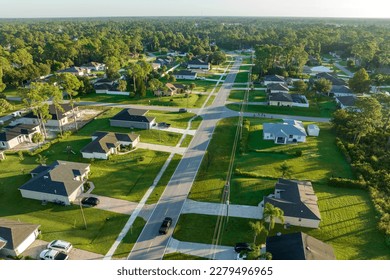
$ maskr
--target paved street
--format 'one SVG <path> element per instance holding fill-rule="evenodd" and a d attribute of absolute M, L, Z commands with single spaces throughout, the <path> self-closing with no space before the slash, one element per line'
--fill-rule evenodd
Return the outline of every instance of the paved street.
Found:
<path fill-rule="evenodd" d="M 185 201 L 194 181 L 206 150 L 218 121 L 220 120 L 225 109 L 224 105 L 230 92 L 240 65 L 240 61 L 236 61 L 221 88 L 212 105 L 206 109 L 204 109 L 202 114 L 203 120 L 190 145 L 179 164 L 147 223 L 140 235 L 128 258 L 128 259 L 151 260 L 158 260 L 163 258 L 170 237 L 177 222 Z M 163 219 L 168 216 L 173 219 L 173 224 L 167 235 L 159 235 L 158 230 Z"/>

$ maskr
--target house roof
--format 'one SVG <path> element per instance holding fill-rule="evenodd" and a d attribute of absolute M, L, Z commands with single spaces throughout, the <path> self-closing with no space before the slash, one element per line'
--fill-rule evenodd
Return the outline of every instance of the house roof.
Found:
<path fill-rule="evenodd" d="M 278 75 L 268 75 L 264 76 L 264 81 L 269 81 L 280 82 L 284 82 L 285 80 L 286 79 L 282 76 Z"/>
<path fill-rule="evenodd" d="M 76 174 L 85 174 L 89 168 L 90 165 L 88 164 L 73 162 L 63 161 L 55 161 L 44 170 L 31 179 L 26 183 L 19 188 L 19 190 L 25 190 L 44 193 L 60 195 L 61 196 L 68 196 L 78 189 L 83 182 L 74 179 L 79 175 Z"/>
<path fill-rule="evenodd" d="M 308 129 L 313 130 L 314 129 L 315 130 L 319 130 L 319 129 L 318 125 L 313 124 L 309 124 L 308 127 Z"/>
<path fill-rule="evenodd" d="M 25 241 L 28 236 L 29 236 L 36 230 L 41 226 L 39 225 L 27 223 L 24 223 L 17 221 L 1 218 L 0 219 L 0 236 L 6 243 L 4 248 L 12 250 L 18 247 L 21 243 Z M 0 244 L 2 242 L 0 238 Z"/>
<path fill-rule="evenodd" d="M 187 70 L 181 70 L 179 71 L 174 73 L 174 75 L 189 76 L 196 76 L 197 74 L 198 73 Z"/>
<path fill-rule="evenodd" d="M 81 151 L 81 152 L 92 153 L 105 153 L 109 152 L 110 148 L 114 147 L 118 147 L 120 144 L 120 142 L 126 142 L 131 143 L 135 141 L 140 136 L 137 134 L 115 133 L 111 132 L 96 132 L 93 136 L 97 137 L 97 138 L 84 147 Z"/>
<path fill-rule="evenodd" d="M 138 122 L 149 123 L 154 121 L 156 119 L 153 117 L 148 117 L 144 115 L 148 112 L 148 110 L 136 109 L 131 108 L 129 109 L 124 109 L 112 118 L 112 120 L 116 120 L 127 121 Z"/>
<path fill-rule="evenodd" d="M 84 71 L 79 67 L 74 67 L 76 66 L 68 68 L 62 70 L 56 71 L 59 73 L 78 73 Z"/>
<path fill-rule="evenodd" d="M 344 106 L 347 107 L 351 107 L 355 106 L 357 98 L 358 97 L 351 95 L 353 96 L 340 96 L 335 98 Z"/>
<path fill-rule="evenodd" d="M 263 126 L 263 133 L 268 133 L 272 134 L 276 136 L 288 137 L 290 135 L 303 136 L 307 136 L 306 132 L 302 124 L 302 126 L 301 126 L 298 121 L 294 121 L 294 123 L 290 123 L 286 122 L 282 123 L 264 123 Z"/>
<path fill-rule="evenodd" d="M 275 206 L 283 210 L 285 216 L 292 217 L 309 219 L 316 220 L 321 220 L 321 216 L 317 202 L 317 198 L 313 189 L 311 182 L 307 181 L 299 181 L 291 180 L 279 179 L 275 186 L 275 193 L 280 193 L 280 198 L 272 197 L 264 197 L 264 203 L 270 203 Z"/>
<path fill-rule="evenodd" d="M 288 89 L 287 85 L 282 84 L 278 83 L 272 83 L 267 85 L 267 89 L 269 90 L 276 91 L 274 90 L 281 91 L 289 91 L 289 87 Z"/>
<path fill-rule="evenodd" d="M 6 131 L 7 132 L 0 132 L 0 141 L 2 141 L 7 142 L 15 138 L 16 138 L 22 134 L 18 133 Z"/>
<path fill-rule="evenodd" d="M 344 85 L 332 85 L 331 91 L 329 92 L 333 93 L 337 93 L 352 94 L 352 92 L 350 88 L 348 86 Z"/>
<path fill-rule="evenodd" d="M 312 67 L 311 70 L 313 72 L 328 73 L 334 72 L 328 67 L 324 66 L 314 66 L 316 67 Z"/>
<path fill-rule="evenodd" d="M 55 120 L 59 120 L 64 118 L 66 114 L 70 112 L 72 109 L 72 107 L 68 104 L 60 104 L 60 105 L 63 109 L 63 111 L 62 111 L 58 109 L 56 111 L 56 107 L 52 104 L 50 104 L 49 107 L 49 114 L 53 117 L 50 119 Z M 37 117 L 31 110 L 29 113 L 22 117 L 27 118 L 32 118 L 36 119 Z M 77 106 L 73 107 L 76 108 L 76 107 Z M 57 114 L 58 112 L 58 116 Z"/>
<path fill-rule="evenodd" d="M 177 89 L 185 89 L 185 85 L 184 84 L 180 84 L 176 83 L 172 85 L 174 85 Z"/>
<path fill-rule="evenodd" d="M 332 246 L 329 245 L 317 239 L 302 232 L 296 232 L 298 233 L 284 234 L 279 236 L 275 236 L 267 237 L 266 242 L 266 251 L 272 254 L 272 259 L 275 260 L 336 260 Z"/>
<path fill-rule="evenodd" d="M 34 132 L 38 126 L 39 125 L 19 124 L 15 126 L 6 127 L 8 128 L 7 131 L 3 132 L 0 133 L 0 141 L 9 141 L 20 136 L 21 135 L 28 135 Z"/>
<path fill-rule="evenodd" d="M 269 101 L 289 102 L 293 102 L 292 96 L 288 93 L 282 92 L 274 92 L 276 93 L 271 93 L 268 95 L 269 99 Z"/>
<path fill-rule="evenodd" d="M 6 240 L 0 237 L 0 250 L 5 247 L 5 246 L 7 242 Z"/>
<path fill-rule="evenodd" d="M 323 73 L 318 73 L 316 76 L 317 79 L 323 78 L 328 80 L 332 82 L 332 85 L 345 85 L 346 83 L 345 81 L 336 77 L 329 73 L 321 72 Z"/>
<path fill-rule="evenodd" d="M 187 63 L 189 64 L 187 65 L 209 65 L 209 63 L 204 61 L 200 59 L 193 59 Z"/>
<path fill-rule="evenodd" d="M 104 65 L 104 64 L 96 62 L 90 62 L 81 66 L 84 67 L 97 67 L 103 65 Z"/>

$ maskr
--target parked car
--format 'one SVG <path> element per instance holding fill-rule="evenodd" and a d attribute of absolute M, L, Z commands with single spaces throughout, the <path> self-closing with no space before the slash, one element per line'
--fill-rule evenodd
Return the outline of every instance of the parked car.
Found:
<path fill-rule="evenodd" d="M 60 240 L 52 240 L 47 246 L 48 249 L 52 249 L 65 253 L 69 253 L 73 247 L 72 244 L 66 241 Z"/>
<path fill-rule="evenodd" d="M 99 204 L 100 202 L 100 200 L 98 198 L 94 197 L 86 197 L 81 200 L 82 205 L 89 206 L 95 206 Z"/>
<path fill-rule="evenodd" d="M 180 108 L 179 111 L 179 113 L 186 113 L 187 111 L 187 109 L 185 108 Z"/>
<path fill-rule="evenodd" d="M 240 253 L 243 251 L 249 251 L 249 252 L 253 250 L 249 244 L 248 243 L 244 243 L 242 242 L 240 243 L 236 243 L 235 247 L 234 248 L 235 252 Z"/>
<path fill-rule="evenodd" d="M 168 217 L 165 217 L 165 218 L 162 223 L 160 227 L 159 232 L 161 234 L 166 234 L 168 231 L 172 223 L 172 218 Z"/>
<path fill-rule="evenodd" d="M 171 124 L 169 123 L 163 122 L 158 123 L 158 126 L 161 127 L 166 127 L 166 128 L 170 127 Z"/>
<path fill-rule="evenodd" d="M 68 255 L 62 252 L 52 249 L 46 249 L 42 251 L 39 256 L 41 260 L 66 260 L 68 259 Z"/>

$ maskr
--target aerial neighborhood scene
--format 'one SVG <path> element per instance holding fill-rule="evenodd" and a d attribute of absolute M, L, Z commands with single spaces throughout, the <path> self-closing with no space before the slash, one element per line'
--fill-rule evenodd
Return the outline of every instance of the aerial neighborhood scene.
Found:
<path fill-rule="evenodd" d="M 184 16 L 171 17 L 5 18 L 0 17 L 0 260 L 268 260 L 390 260 L 390 20 L 369 18 L 240 17 Z"/>

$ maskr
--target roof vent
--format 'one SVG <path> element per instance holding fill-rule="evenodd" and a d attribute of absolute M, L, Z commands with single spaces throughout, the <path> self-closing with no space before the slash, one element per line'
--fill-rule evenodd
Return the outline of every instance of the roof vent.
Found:
<path fill-rule="evenodd" d="M 48 179 L 50 177 L 46 176 L 42 176 L 45 178 L 43 179 Z"/>

